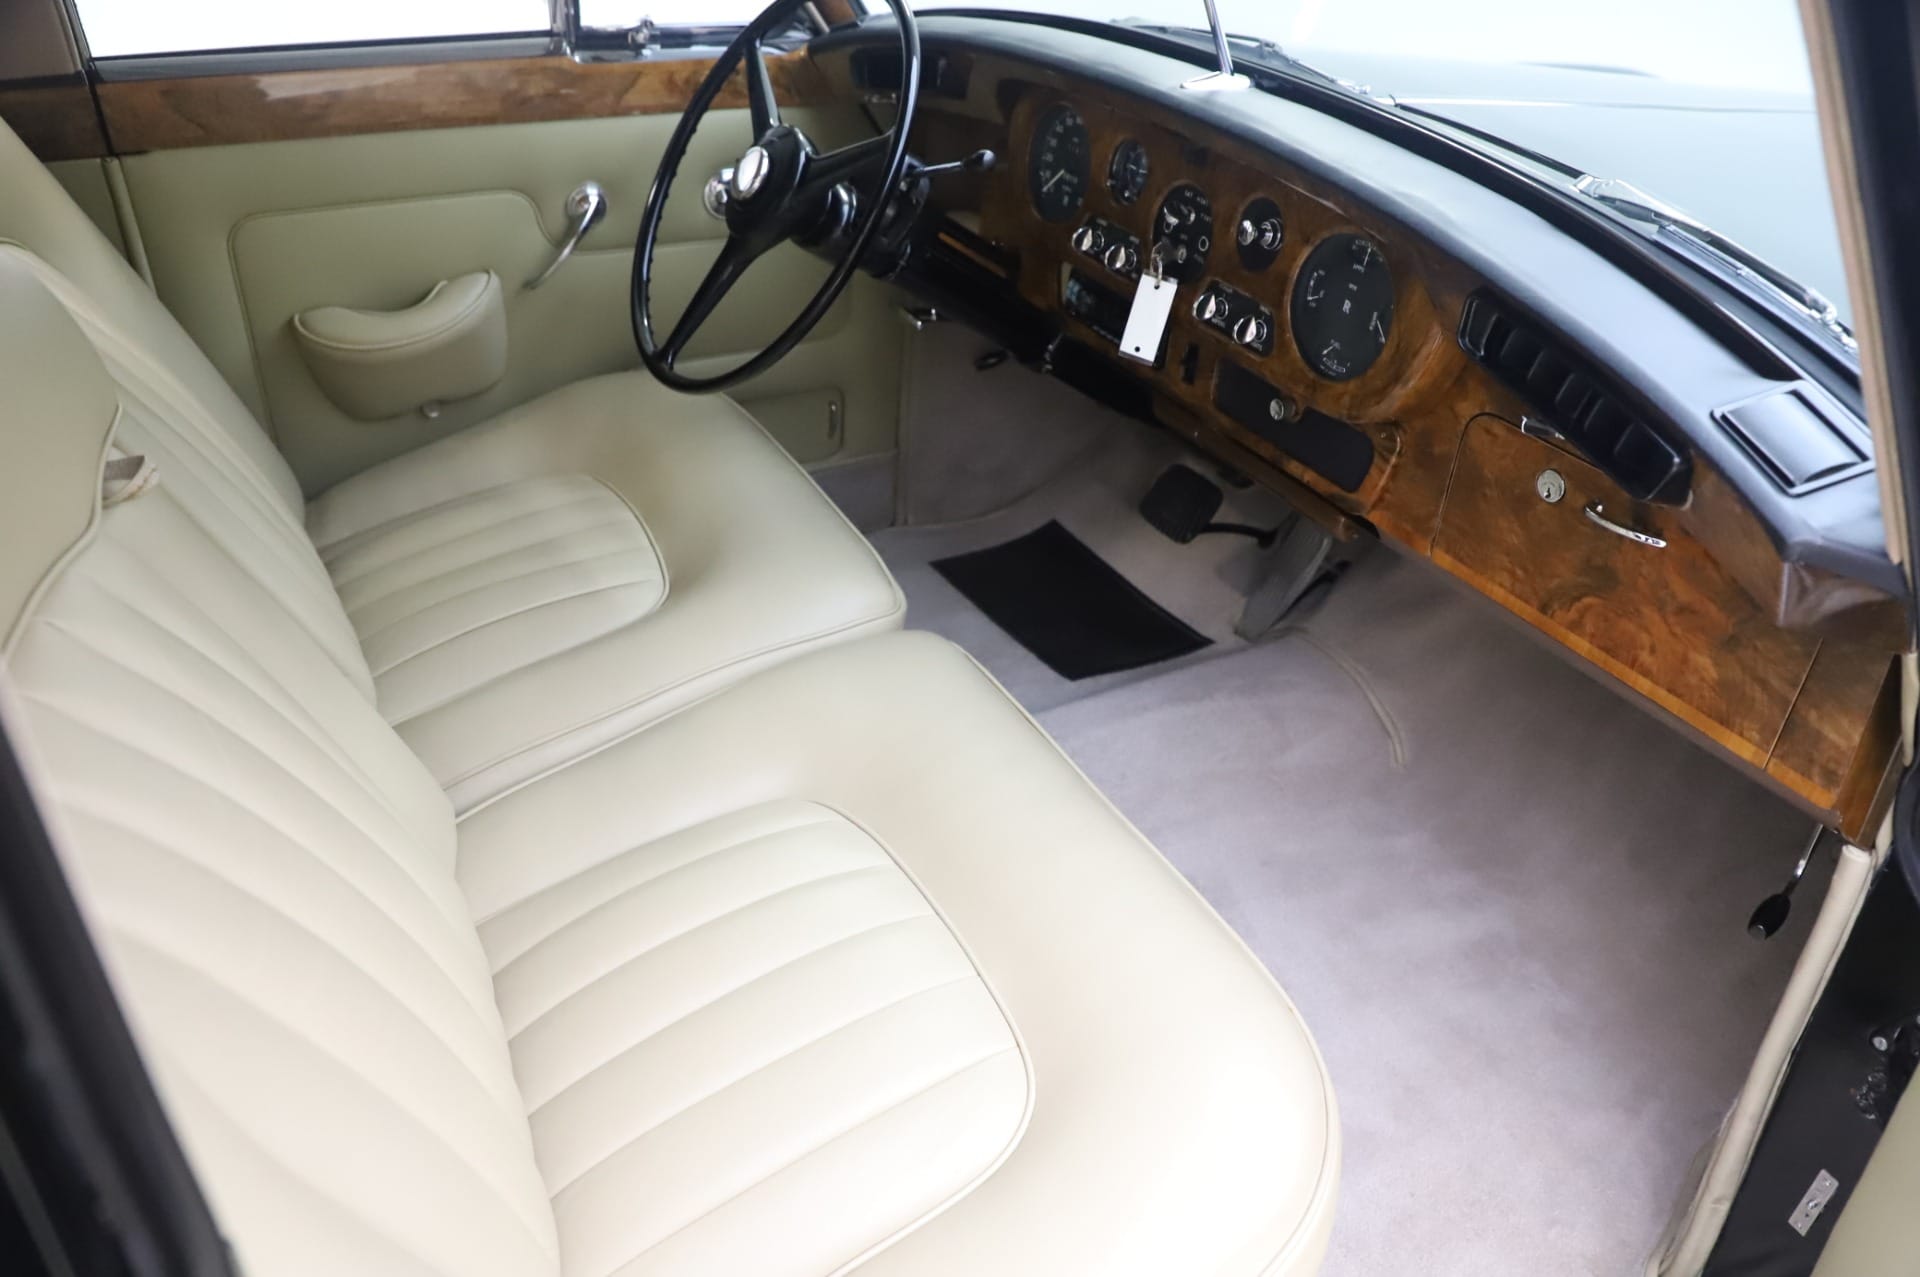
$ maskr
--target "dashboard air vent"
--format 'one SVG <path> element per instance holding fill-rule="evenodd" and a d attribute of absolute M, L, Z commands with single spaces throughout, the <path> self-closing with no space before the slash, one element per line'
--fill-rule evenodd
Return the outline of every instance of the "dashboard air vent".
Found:
<path fill-rule="evenodd" d="M 1688 465 L 1684 454 L 1653 428 L 1616 388 L 1563 340 L 1514 308 L 1484 292 L 1467 299 L 1458 335 L 1462 347 L 1526 402 L 1541 419 L 1637 499 L 1669 503 L 1683 502 L 1688 491 Z"/>

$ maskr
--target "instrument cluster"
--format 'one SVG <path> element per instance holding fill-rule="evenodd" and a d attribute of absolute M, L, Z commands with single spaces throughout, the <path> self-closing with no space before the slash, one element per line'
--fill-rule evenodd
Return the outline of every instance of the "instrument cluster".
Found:
<path fill-rule="evenodd" d="M 1073 250 L 1129 282 L 1151 271 L 1196 290 L 1188 303 L 1192 317 L 1247 353 L 1264 358 L 1273 355 L 1278 325 L 1271 303 L 1210 273 L 1220 231 L 1212 195 L 1193 181 L 1176 180 L 1163 189 L 1143 236 L 1121 224 L 1149 193 L 1156 173 L 1148 146 L 1136 137 L 1120 137 L 1105 156 L 1105 195 L 1111 199 L 1111 218 L 1085 213 L 1095 159 L 1093 133 L 1075 107 L 1061 101 L 1040 111 L 1028 149 L 1027 186 L 1033 209 L 1045 222 L 1077 222 L 1069 238 Z M 1361 233 L 1338 230 L 1311 243 L 1293 271 L 1286 298 L 1284 326 L 1301 359 L 1315 375 L 1329 382 L 1349 382 L 1371 370 L 1388 345 L 1394 317 L 1395 283 L 1379 244 Z M 1272 194 L 1257 194 L 1226 222 L 1233 262 L 1247 274 L 1262 275 L 1278 265 L 1291 245 L 1285 208 Z"/>

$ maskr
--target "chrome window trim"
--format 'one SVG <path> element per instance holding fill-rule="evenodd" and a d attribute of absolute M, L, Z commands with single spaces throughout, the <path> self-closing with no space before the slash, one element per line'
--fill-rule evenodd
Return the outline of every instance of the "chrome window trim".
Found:
<path fill-rule="evenodd" d="M 100 58 L 89 57 L 74 0 L 61 0 L 81 53 L 102 83 L 191 77 L 375 67 L 439 62 L 522 58 L 574 53 L 579 25 L 579 0 L 549 0 L 549 30 L 348 43 L 271 46 L 167 52 Z M 722 47 L 740 27 L 711 27 L 712 36 L 698 44 L 648 45 L 643 56 L 653 60 L 708 56 Z M 827 27 L 811 3 L 801 6 L 815 32 Z M 705 27 L 696 23 L 676 23 L 657 30 L 670 31 Z"/>

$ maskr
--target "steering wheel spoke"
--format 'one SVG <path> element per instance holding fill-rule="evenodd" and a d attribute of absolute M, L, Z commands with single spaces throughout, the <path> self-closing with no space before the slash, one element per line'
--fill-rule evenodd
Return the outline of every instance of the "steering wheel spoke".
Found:
<path fill-rule="evenodd" d="M 780 112 L 774 94 L 770 72 L 762 43 L 755 39 L 748 47 L 743 61 L 748 95 L 752 128 L 755 138 L 761 138 L 782 122 Z"/>
<path fill-rule="evenodd" d="M 738 32 L 701 80 L 658 162 L 636 238 L 628 305 L 641 361 L 659 382 L 680 391 L 712 392 L 756 376 L 787 355 L 819 323 L 865 263 L 893 203 L 888 196 L 910 163 L 906 149 L 917 107 L 921 62 L 919 37 L 909 0 L 885 0 L 899 38 L 900 68 L 894 126 L 878 137 L 818 154 L 801 131 L 785 124 L 774 96 L 773 33 L 790 31 L 807 0 L 769 0 L 768 7 Z M 726 221 L 729 237 L 663 340 L 653 321 L 656 261 L 669 196 L 702 121 L 739 82 L 743 77 L 755 137 L 730 170 L 721 204 L 717 182 L 712 205 Z M 755 259 L 777 247 L 798 242 L 831 259 L 830 269 L 795 316 L 762 347 L 724 371 L 689 375 L 675 365 Z M 843 184 L 860 189 L 859 199 L 842 199 L 835 189 Z"/>
<path fill-rule="evenodd" d="M 731 234 L 659 350 L 669 368 L 675 363 L 684 349 L 759 253 L 741 236 Z"/>

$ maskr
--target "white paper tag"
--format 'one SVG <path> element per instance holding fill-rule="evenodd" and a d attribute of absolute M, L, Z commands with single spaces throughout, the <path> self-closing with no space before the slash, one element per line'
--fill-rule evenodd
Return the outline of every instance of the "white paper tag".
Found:
<path fill-rule="evenodd" d="M 1122 356 L 1150 365 L 1155 363 L 1170 314 L 1177 286 L 1175 281 L 1157 276 L 1149 271 L 1141 275 L 1119 347 Z"/>

